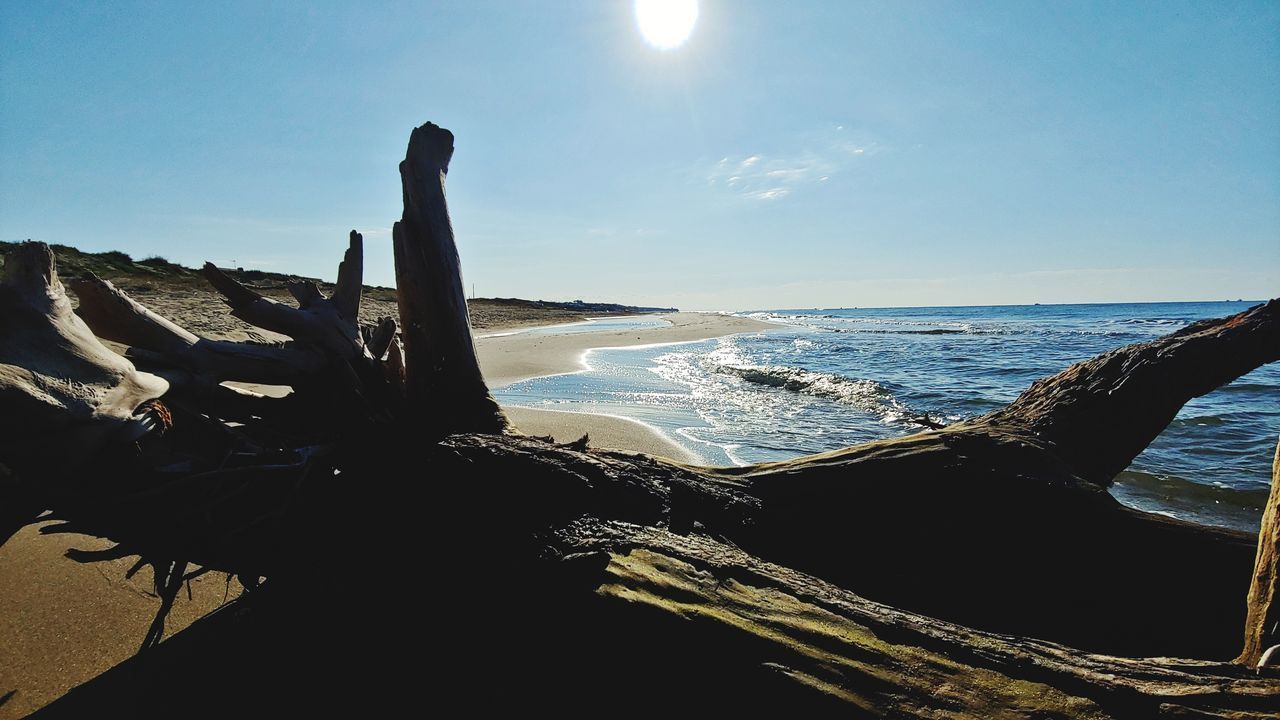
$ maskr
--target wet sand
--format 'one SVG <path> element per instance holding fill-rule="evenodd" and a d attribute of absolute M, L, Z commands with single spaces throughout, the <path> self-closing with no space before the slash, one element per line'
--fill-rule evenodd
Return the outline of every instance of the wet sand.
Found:
<path fill-rule="evenodd" d="M 582 356 L 588 349 L 695 341 L 739 333 L 765 330 L 776 325 L 748 318 L 708 313 L 675 313 L 660 316 L 672 322 L 671 326 L 638 330 L 557 334 L 541 334 L 521 333 L 480 338 L 476 344 L 484 377 L 491 388 L 497 388 L 529 378 L 584 370 Z"/>
<path fill-rule="evenodd" d="M 503 408 L 509 419 L 521 432 L 536 436 L 550 436 L 557 442 L 565 443 L 575 441 L 587 434 L 591 447 L 637 452 L 687 463 L 697 463 L 697 457 L 650 426 L 631 419 L 597 414 L 544 410 L 508 406 Z"/>

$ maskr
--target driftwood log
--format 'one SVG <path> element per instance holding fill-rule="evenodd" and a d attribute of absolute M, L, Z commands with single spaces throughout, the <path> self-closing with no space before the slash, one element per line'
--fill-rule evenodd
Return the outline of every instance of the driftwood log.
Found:
<path fill-rule="evenodd" d="M 1098 356 L 1037 382 L 1007 408 L 948 427 L 789 461 L 726 469 L 695 468 L 645 456 L 559 445 L 512 431 L 486 388 L 476 360 L 443 188 L 454 136 L 430 123 L 414 131 L 401 169 L 405 210 L 394 236 L 400 319 L 358 325 L 362 241 L 354 231 L 332 299 L 313 286 L 295 287 L 298 309 L 275 304 L 207 265 L 204 273 L 240 317 L 293 339 L 278 345 L 216 342 L 197 337 L 94 277 L 77 284 L 81 320 L 70 313 L 47 246 L 25 244 L 7 260 L 0 295 L 1 485 L 11 525 L 44 510 L 62 522 L 46 531 L 86 533 L 118 541 L 116 549 L 74 560 L 137 555 L 154 569 L 163 606 L 138 658 L 67 695 L 48 710 L 137 709 L 218 689 L 257 693 L 283 708 L 333 709 L 337 687 L 364 706 L 416 696 L 422 668 L 398 662 L 407 647 L 450 669 L 429 679 L 432 698 L 464 699 L 481 708 L 551 707 L 579 714 L 679 710 L 824 712 L 893 717 L 1270 717 L 1280 709 L 1280 676 L 1257 664 L 1276 634 L 1278 476 L 1259 539 L 1122 507 L 1105 489 L 1170 421 L 1185 402 L 1280 356 L 1280 300 Z M 253 593 L 162 644 L 163 617 L 186 577 L 209 570 L 235 574 Z M 292 395 L 274 399 L 228 388 L 229 380 L 291 385 Z M 127 360 L 109 353 L 93 334 L 128 345 Z"/>
<path fill-rule="evenodd" d="M 1273 475 L 1270 495 L 1262 518 L 1254 570 L 1248 593 L 1244 649 L 1236 661 L 1247 666 L 1280 666 L 1280 580 L 1280 445 L 1278 445 L 1273 466 Z"/>

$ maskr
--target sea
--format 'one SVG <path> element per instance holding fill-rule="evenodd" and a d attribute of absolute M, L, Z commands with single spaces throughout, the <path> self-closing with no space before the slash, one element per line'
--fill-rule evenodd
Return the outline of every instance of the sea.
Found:
<path fill-rule="evenodd" d="M 695 342 L 592 350 L 585 355 L 586 371 L 522 381 L 494 391 L 500 403 L 537 408 L 607 414 L 644 422 L 685 448 L 704 465 L 721 466 L 780 460 L 923 430 L 930 424 L 948 424 L 994 410 L 1014 400 L 1031 382 L 1110 349 L 1154 339 L 1199 319 L 1228 316 L 1258 303 L 1229 302 L 769 310 L 734 313 L 775 323 L 772 329 Z M 1280 430 L 1280 363 L 1262 367 L 1186 405 L 1165 431 L 1115 479 L 1111 493 L 1127 505 L 1201 523 L 1257 532 L 1271 478 L 1271 466 Z M 652 316 L 604 319 L 575 326 L 576 331 L 657 327 L 667 322 Z M 534 332 L 565 332 L 564 326 Z"/>

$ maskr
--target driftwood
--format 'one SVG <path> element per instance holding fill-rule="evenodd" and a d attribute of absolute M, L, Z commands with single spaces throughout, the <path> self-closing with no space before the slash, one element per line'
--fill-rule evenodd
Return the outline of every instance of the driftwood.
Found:
<path fill-rule="evenodd" d="M 353 230 L 350 234 L 350 246 L 343 261 L 339 266 L 334 296 L 327 299 L 313 281 L 296 281 L 288 284 L 288 288 L 300 306 L 295 309 L 263 297 L 232 279 L 209 262 L 204 265 L 202 273 L 214 288 L 224 295 L 234 315 L 258 327 L 309 342 L 332 357 L 347 359 L 358 357 L 366 351 L 358 323 L 363 264 L 362 253 L 363 237 Z"/>
<path fill-rule="evenodd" d="M 454 150 L 453 133 L 429 123 L 412 131 L 405 160 L 400 163 L 404 205 L 403 218 L 392 227 L 403 347 L 407 358 L 405 388 L 409 418 L 439 436 L 451 432 L 501 432 L 508 424 L 485 384 L 474 348 L 459 259 L 445 199 L 444 180 Z"/>
<path fill-rule="evenodd" d="M 233 379 L 248 382 L 288 385 L 300 382 L 309 374 L 317 372 L 326 362 L 325 357 L 311 350 L 250 343 L 213 340 L 198 337 L 175 323 L 152 312 L 106 281 L 89 274 L 72 285 L 82 302 L 77 311 L 99 337 L 127 345 L 135 350 L 134 356 L 145 360 L 149 358 L 207 377 L 216 382 Z"/>
<path fill-rule="evenodd" d="M 406 212 L 394 232 L 401 323 L 355 324 L 361 243 L 354 232 L 333 299 L 299 285 L 297 310 L 270 302 L 208 266 L 205 272 L 240 317 L 293 338 L 284 346 L 221 344 L 193 336 L 94 278 L 82 284 L 80 313 L 98 335 L 130 345 L 130 358 L 169 381 L 167 431 L 79 449 L 86 456 L 110 458 L 92 482 L 40 472 L 39 458 L 68 437 L 56 431 L 26 452 L 0 437 L 0 459 L 16 472 L 1 487 L 65 521 L 56 530 L 105 536 L 151 563 L 167 604 L 190 566 L 237 574 L 253 591 L 234 618 L 222 612 L 68 696 L 53 709 L 100 708 L 186 696 L 208 683 L 230 683 L 298 701 L 292 690 L 326 682 L 382 683 L 384 674 L 418 686 L 387 658 L 403 642 L 425 644 L 451 669 L 436 685 L 441 697 L 494 697 L 496 671 L 510 700 L 586 713 L 617 704 L 631 711 L 666 709 L 679 696 L 683 709 L 825 711 L 923 717 L 1262 717 L 1280 708 L 1280 677 L 1254 666 L 1275 631 L 1275 489 L 1260 539 L 1121 507 L 1105 488 L 1172 418 L 1184 402 L 1280 356 L 1280 300 L 1099 356 L 1038 382 L 1007 408 L 949 427 L 785 462 L 726 469 L 694 468 L 644 456 L 563 446 L 512 432 L 484 385 L 475 356 L 443 188 L 454 136 L 430 123 L 414 131 L 401 171 Z M 288 378 L 294 394 L 281 399 L 240 394 L 218 383 Z M 316 597 L 310 590 L 337 570 L 376 580 Z M 48 364 L 76 348 L 41 341 L 18 367 Z M 30 385 L 4 385 L 4 411 L 25 404 Z M 365 633 L 370 622 L 421 616 L 426 621 Z M 427 600 L 394 588 L 429 576 Z M 0 324 L 7 348 L 27 330 Z M 227 664 L 226 647 L 255 646 Z M 162 614 L 144 646 L 163 635 Z M 29 244 L 21 252 L 44 258 L 48 250 Z M 34 315 L 56 329 L 60 315 Z"/>
<path fill-rule="evenodd" d="M 1273 466 L 1273 475 L 1270 495 L 1262 519 L 1253 574 L 1247 597 L 1247 612 L 1244 648 L 1236 662 L 1253 667 L 1261 662 L 1265 654 L 1271 653 L 1264 663 L 1269 666 L 1280 666 L 1280 445 L 1278 445 Z"/>
<path fill-rule="evenodd" d="M 55 270 L 52 251 L 44 244 L 24 244 L 10 254 L 0 275 L 0 401 L 0 435 L 5 439 L 3 462 L 13 465 L 35 465 L 45 472 L 56 474 L 75 471 L 77 464 L 112 444 L 129 442 L 150 431 L 153 421 L 146 408 L 169 389 L 162 378 L 139 371 L 127 360 L 107 349 L 73 311 Z"/>

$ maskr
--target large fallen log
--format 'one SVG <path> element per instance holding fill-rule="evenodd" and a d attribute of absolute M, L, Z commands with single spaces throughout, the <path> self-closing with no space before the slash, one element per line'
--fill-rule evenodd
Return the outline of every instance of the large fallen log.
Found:
<path fill-rule="evenodd" d="M 1243 594 L 1256 541 L 1242 533 L 1212 529 L 1123 507 L 1103 489 L 1174 416 L 1185 400 L 1213 389 L 1204 376 L 1225 382 L 1257 366 L 1280 358 L 1280 302 L 1274 301 L 1229 318 L 1199 323 L 1164 338 L 1111 351 L 1039 382 L 1006 408 L 947 428 L 783 463 L 725 471 L 744 480 L 771 511 L 755 525 L 760 539 L 734 540 L 793 567 L 806 569 L 877 599 L 979 627 L 1054 639 L 1106 652 L 1228 659 L 1239 651 L 1230 631 L 1243 623 Z"/>
<path fill-rule="evenodd" d="M 406 212 L 394 232 L 401 324 L 356 328 L 350 288 L 359 286 L 360 247 L 353 236 L 332 301 L 299 287 L 300 309 L 273 305 L 214 270 L 206 272 L 241 316 L 294 334 L 290 347 L 215 345 L 155 315 L 104 282 L 86 282 L 80 312 L 99 334 L 134 346 L 136 357 L 176 384 L 166 398 L 179 410 L 166 437 L 78 448 L 103 459 L 94 483 L 20 472 L 5 487 L 66 521 L 50 530 L 101 535 L 151 562 L 169 603 L 189 564 L 268 582 L 248 606 L 269 627 L 339 567 L 393 583 L 428 562 L 450 619 L 446 627 L 417 628 L 460 658 L 479 658 L 493 642 L 527 669 L 521 688 L 552 705 L 582 710 L 613 697 L 606 678 L 629 672 L 629 684 L 664 683 L 695 693 L 701 707 L 778 705 L 817 710 L 852 707 L 880 715 L 1105 717 L 1222 712 L 1243 718 L 1275 707 L 1280 679 L 1249 674 L 1255 653 L 1247 647 L 1241 664 L 1218 663 L 1237 654 L 1256 539 L 1123 508 L 1105 486 L 1171 419 L 1184 402 L 1280 356 L 1280 300 L 1097 357 L 1038 382 L 1007 408 L 945 428 L 789 461 L 728 469 L 695 468 L 638 455 L 592 451 L 512 434 L 483 382 L 472 342 L 442 182 L 453 150 L 453 135 L 431 124 L 415 129 L 401 171 Z M 360 589 L 308 609 L 298 623 L 381 615 L 399 601 Z M 236 394 L 209 380 L 258 380 L 266 373 L 289 380 L 296 393 L 284 402 Z M 39 340 L 23 362 L 59 367 L 77 348 Z M 0 436 L 0 462 L 53 450 L 34 429 L 35 444 L 22 449 Z M 383 649 L 390 641 L 364 638 L 336 622 L 343 648 Z M 545 695 L 555 676 L 589 678 L 572 698 Z M 481 690 L 490 681 L 467 671 L 447 682 L 458 692 Z M 29 383 L 0 396 L 6 412 L 37 392 Z M 71 368 L 63 381 L 102 384 L 98 376 Z M 46 312 L 32 320 L 56 328 L 66 319 Z M 0 324 L 5 342 L 30 331 Z M 160 616 L 144 644 L 153 645 L 164 631 Z M 1173 654 L 1198 661 L 1131 659 Z M 1267 617 L 1262 598 L 1248 612 Z"/>
<path fill-rule="evenodd" d="M 681 712 L 952 718 L 1040 718 L 1271 717 L 1280 705 L 1280 677 L 1233 663 L 1162 658 L 1124 658 L 1079 650 L 1059 643 L 971 628 L 873 601 L 829 581 L 769 561 L 701 530 L 679 534 L 663 526 L 663 517 L 700 515 L 722 531 L 737 525 L 753 502 L 731 484 L 713 484 L 689 470 L 626 454 L 568 450 L 530 439 L 459 435 L 443 444 L 430 465 L 441 484 L 411 483 L 408 507 L 381 507 L 365 496 L 346 508 L 347 523 L 376 512 L 376 523 L 354 525 L 377 533 L 379 553 L 337 541 L 317 549 L 314 573 L 353 570 L 370 580 L 315 587 L 315 577 L 287 576 L 248 596 L 236 613 L 223 612 L 63 699 L 51 711 L 143 712 L 190 697 L 206 697 L 205 711 L 235 710 L 243 696 L 269 695 L 261 709 L 374 712 L 399 706 L 404 696 L 384 688 L 420 688 L 419 666 L 405 663 L 405 646 L 432 654 L 434 669 L 426 680 L 431 702 L 505 711 L 533 707 L 573 716 L 597 715 L 612 707 L 629 716 L 668 711 L 677 698 Z M 483 478 L 467 467 L 491 454 L 519 472 Z M 448 508 L 421 522 L 427 501 Z M 335 516 L 295 529 L 314 533 Z M 649 481 L 659 468 L 669 469 L 664 482 Z M 374 482 L 373 497 L 388 489 Z M 316 686 L 336 689 L 316 696 Z"/>

